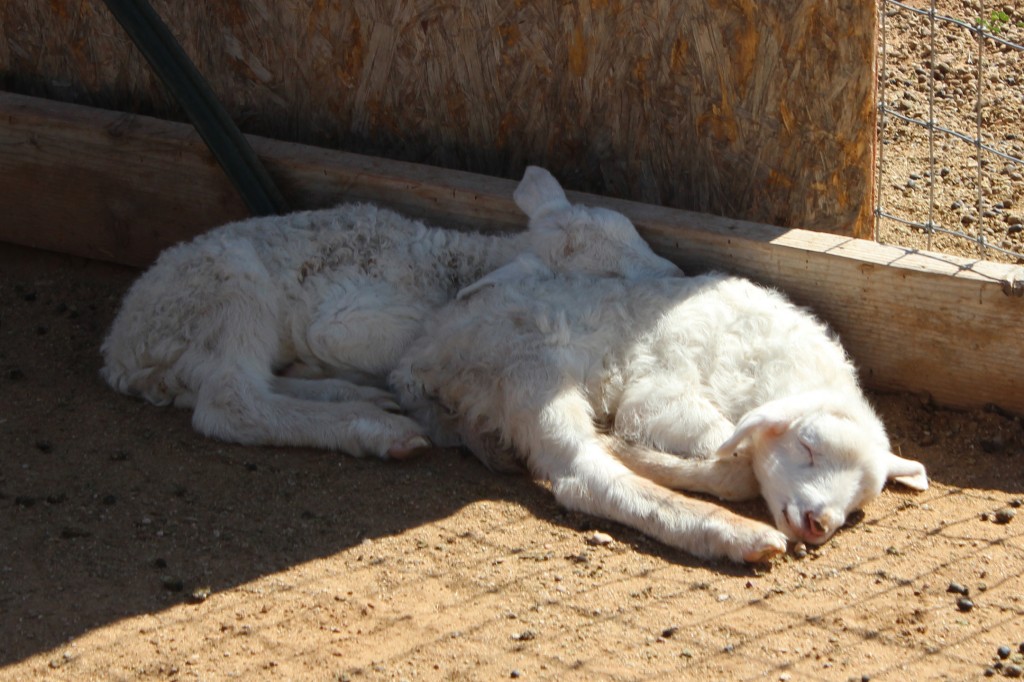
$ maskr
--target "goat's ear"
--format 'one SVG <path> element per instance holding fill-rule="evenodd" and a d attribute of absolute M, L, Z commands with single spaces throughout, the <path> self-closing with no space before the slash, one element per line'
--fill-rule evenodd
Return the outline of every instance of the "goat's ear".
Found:
<path fill-rule="evenodd" d="M 731 436 L 718 448 L 716 456 L 721 458 L 732 456 L 747 440 L 778 437 L 790 427 L 791 421 L 788 415 L 772 410 L 770 405 L 749 412 L 740 420 Z"/>
<path fill-rule="evenodd" d="M 883 455 L 887 468 L 887 479 L 895 481 L 914 490 L 921 491 L 927 490 L 929 485 L 925 467 L 919 462 L 901 457 L 892 453 L 888 452 Z"/>
<path fill-rule="evenodd" d="M 561 186 L 551 173 L 544 169 L 536 166 L 528 166 L 521 181 L 513 194 L 513 198 L 518 207 L 532 220 L 550 212 L 567 209 L 571 207 Z"/>
<path fill-rule="evenodd" d="M 511 262 L 495 270 L 473 283 L 461 289 L 456 295 L 456 300 L 462 300 L 487 287 L 511 285 L 524 279 L 535 277 L 544 277 L 552 274 L 552 270 L 534 254 L 527 253 L 521 255 Z"/>

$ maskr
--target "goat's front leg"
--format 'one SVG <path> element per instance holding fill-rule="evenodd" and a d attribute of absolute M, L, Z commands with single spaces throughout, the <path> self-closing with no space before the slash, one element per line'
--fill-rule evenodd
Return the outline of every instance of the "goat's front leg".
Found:
<path fill-rule="evenodd" d="M 526 420 L 514 429 L 513 440 L 526 453 L 529 465 L 535 473 L 550 480 L 556 498 L 564 507 L 615 521 L 639 530 L 667 544 L 706 559 L 728 558 L 734 561 L 760 562 L 785 552 L 786 536 L 771 526 L 735 514 L 717 505 L 685 497 L 637 474 L 621 462 L 606 446 L 606 441 L 595 431 L 589 406 L 581 394 L 570 391 L 555 396 L 541 410 L 536 420 Z"/>
<path fill-rule="evenodd" d="M 552 471 L 550 476 L 555 497 L 564 507 L 615 521 L 634 528 L 663 542 L 705 559 L 727 558 L 737 562 L 763 562 L 786 551 L 787 543 L 785 535 L 767 524 L 740 516 L 715 504 L 690 498 L 661 486 L 631 471 L 595 441 L 583 445 L 578 453 L 558 471 Z"/>
<path fill-rule="evenodd" d="M 692 458 L 710 458 L 733 433 L 735 425 L 722 414 L 721 410 L 700 394 L 698 377 L 688 377 L 682 371 L 680 377 L 651 376 L 632 381 L 626 388 L 615 408 L 614 433 L 627 441 L 641 443 L 655 449 Z"/>
<path fill-rule="evenodd" d="M 698 458 L 682 456 L 627 442 L 611 435 L 604 439 L 605 447 L 633 472 L 660 485 L 671 489 L 710 494 L 724 500 L 746 500 L 758 497 L 761 490 L 749 458 L 741 456 Z"/>
<path fill-rule="evenodd" d="M 760 490 L 749 458 L 734 456 L 720 458 L 715 453 L 734 431 L 734 425 L 709 401 L 681 384 L 657 377 L 632 383 L 624 393 L 617 407 L 609 446 L 631 470 L 671 489 L 708 493 L 723 499 L 734 500 L 750 499 L 758 496 Z"/>

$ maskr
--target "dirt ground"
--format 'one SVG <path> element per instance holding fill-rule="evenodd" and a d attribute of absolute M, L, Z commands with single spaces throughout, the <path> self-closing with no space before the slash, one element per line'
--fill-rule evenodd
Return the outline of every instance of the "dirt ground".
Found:
<path fill-rule="evenodd" d="M 310 680 L 671 679 L 882 680 L 979 678 L 997 660 L 999 646 L 1011 647 L 1000 675 L 1024 660 L 1024 518 L 1011 517 L 1024 494 L 1024 430 L 1019 420 L 991 411 L 957 413 L 936 409 L 917 396 L 873 396 L 901 452 L 925 461 L 933 481 L 926 494 L 890 487 L 857 522 L 820 549 L 757 568 L 697 561 L 620 526 L 560 510 L 544 487 L 523 477 L 494 475 L 460 451 L 438 451 L 405 463 L 369 461 L 313 450 L 240 447 L 212 441 L 192 433 L 187 411 L 154 407 L 112 392 L 98 377 L 100 342 L 134 270 L 2 246 L 0 263 L 0 680 Z M 762 503 L 733 506 L 741 512 L 768 520 Z M 959 607 L 954 582 L 969 592 L 972 609 Z M 595 530 L 610 535 L 610 544 L 589 544 Z"/>

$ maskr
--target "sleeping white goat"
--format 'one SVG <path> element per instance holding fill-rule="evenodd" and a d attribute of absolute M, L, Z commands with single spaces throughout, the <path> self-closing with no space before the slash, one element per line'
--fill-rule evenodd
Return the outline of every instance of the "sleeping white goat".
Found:
<path fill-rule="evenodd" d="M 537 477 L 549 480 L 557 500 L 565 507 L 623 523 L 700 557 L 759 562 L 785 551 L 787 538 L 821 544 L 843 525 L 849 512 L 876 498 L 888 478 L 920 490 L 928 487 L 924 466 L 891 453 L 885 429 L 859 389 L 854 369 L 838 342 L 821 323 L 778 293 L 739 278 L 717 274 L 632 281 L 610 278 L 552 276 L 538 260 L 525 257 L 473 286 L 469 295 L 439 311 L 390 378 L 401 404 L 430 428 L 438 444 L 464 443 L 487 464 L 502 469 L 518 457 Z M 672 490 L 704 492 L 729 500 L 763 495 L 779 529 L 736 515 L 717 505 L 687 497 Z"/>
<path fill-rule="evenodd" d="M 515 203 L 531 218 L 527 232 L 509 236 L 493 236 L 431 228 L 381 207 L 359 204 L 276 217 L 256 218 L 229 224 L 169 249 L 130 288 L 102 346 L 104 379 L 114 388 L 157 404 L 193 407 L 193 425 L 200 433 L 238 443 L 310 446 L 341 450 L 359 456 L 403 457 L 427 443 L 421 425 L 392 411 L 397 409 L 393 396 L 381 388 L 406 347 L 421 333 L 423 318 L 455 296 L 459 289 L 528 252 L 556 270 L 640 277 L 680 273 L 674 264 L 654 254 L 625 216 L 608 210 L 570 205 L 557 181 L 544 169 L 529 167 L 514 194 Z"/>

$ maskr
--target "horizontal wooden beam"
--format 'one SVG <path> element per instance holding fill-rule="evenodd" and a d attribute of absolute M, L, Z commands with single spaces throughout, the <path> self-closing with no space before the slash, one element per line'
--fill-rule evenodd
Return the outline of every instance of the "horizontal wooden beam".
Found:
<path fill-rule="evenodd" d="M 782 230 L 769 226 L 644 204 L 570 192 L 572 200 L 611 207 L 631 217 L 654 248 L 690 271 L 725 269 L 777 287 L 816 312 L 836 329 L 872 388 L 928 393 L 940 404 L 973 408 L 990 403 L 1024 415 L 1024 268 L 911 250 L 798 229 Z M 193 131 L 184 124 L 0 93 L 0 240 L 140 266 L 149 263 L 162 248 L 224 222 L 245 216 L 244 207 Z M 252 137 L 251 142 L 293 206 L 321 207 L 345 200 L 376 201 L 438 224 L 489 230 L 515 230 L 526 224 L 511 200 L 514 181 Z"/>

